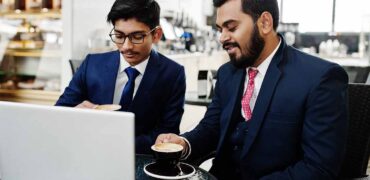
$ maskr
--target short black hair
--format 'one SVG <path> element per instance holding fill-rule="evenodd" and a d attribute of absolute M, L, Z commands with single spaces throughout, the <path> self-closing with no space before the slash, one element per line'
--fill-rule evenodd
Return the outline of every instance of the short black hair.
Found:
<path fill-rule="evenodd" d="M 131 18 L 135 18 L 138 21 L 147 25 L 151 29 L 152 29 L 159 25 L 160 21 L 160 7 L 158 3 L 154 0 L 116 0 L 112 6 L 110 11 L 108 15 L 107 16 L 107 22 L 109 22 L 113 24 L 114 25 L 117 20 L 122 19 L 126 20 Z"/>
<path fill-rule="evenodd" d="M 273 27 L 276 32 L 279 22 L 279 11 L 278 4 L 277 0 L 241 0 L 242 4 L 242 11 L 247 14 L 251 16 L 252 16 L 253 19 L 255 23 L 259 17 L 262 13 L 266 11 L 270 13 L 272 15 L 273 19 Z M 218 8 L 228 1 L 229 0 L 213 0 L 213 3 L 216 8 Z"/>

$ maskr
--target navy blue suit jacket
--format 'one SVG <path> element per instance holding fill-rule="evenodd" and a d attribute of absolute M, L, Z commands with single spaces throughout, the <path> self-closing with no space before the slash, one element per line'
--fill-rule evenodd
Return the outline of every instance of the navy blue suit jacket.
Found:
<path fill-rule="evenodd" d="M 135 116 L 136 153 L 151 153 L 150 146 L 153 145 L 157 136 L 162 133 L 179 133 L 179 126 L 183 112 L 185 89 L 186 89 L 184 68 L 180 65 L 162 55 L 152 49 L 145 72 L 132 103 L 128 111 L 133 112 Z M 96 104 L 112 104 L 119 65 L 120 57 L 119 51 L 97 54 L 92 54 L 88 55 L 81 65 L 68 86 L 55 105 L 62 106 L 69 106 L 73 107 L 86 100 Z"/>
<path fill-rule="evenodd" d="M 245 75 L 245 70 L 236 68 L 230 63 L 226 63 L 218 71 L 215 95 L 202 121 L 194 130 L 183 135 L 190 142 L 192 150 L 191 158 L 196 158 L 216 150 L 216 156 L 210 171 L 222 180 L 222 172 L 229 168 L 240 168 L 242 179 L 272 179 L 327 180 L 336 178 L 344 154 L 346 138 L 347 121 L 347 101 L 346 97 L 348 80 L 347 73 L 338 65 L 306 54 L 286 45 L 282 37 L 282 42 L 277 52 L 273 58 L 269 66 L 258 95 L 247 135 L 245 139 L 239 167 L 229 167 L 230 155 L 227 155 L 225 142 L 233 130 L 230 126 L 234 112 L 241 113 L 240 109 L 235 109 L 236 104 L 242 100 L 238 97 L 238 93 L 243 86 L 242 80 Z"/>

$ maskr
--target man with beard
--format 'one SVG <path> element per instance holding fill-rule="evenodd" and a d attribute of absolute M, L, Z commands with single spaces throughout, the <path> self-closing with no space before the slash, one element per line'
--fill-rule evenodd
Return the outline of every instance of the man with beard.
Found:
<path fill-rule="evenodd" d="M 347 107 L 346 94 L 348 78 L 344 70 L 338 65 L 304 53 L 287 45 L 283 37 L 275 31 L 279 22 L 278 11 L 278 5 L 276 0 L 214 0 L 214 4 L 217 9 L 217 17 L 216 24 L 221 34 L 220 41 L 230 56 L 230 62 L 223 65 L 218 71 L 215 95 L 202 120 L 193 130 L 180 136 L 172 134 L 163 134 L 158 137 L 156 143 L 170 142 L 180 144 L 184 147 L 183 158 L 190 160 L 199 158 L 212 152 L 216 152 L 210 172 L 220 179 L 274 179 L 321 180 L 336 179 L 344 153 L 345 148 L 347 123 Z"/>
<path fill-rule="evenodd" d="M 86 108 L 94 108 L 98 105 L 103 104 L 120 104 L 122 108 L 121 111 L 128 111 L 135 113 L 135 133 L 136 153 L 145 154 L 151 153 L 150 146 L 154 143 L 157 136 L 162 133 L 179 133 L 179 126 L 183 112 L 185 89 L 185 77 L 184 68 L 178 64 L 152 49 L 152 44 L 158 42 L 162 35 L 162 30 L 159 24 L 160 12 L 160 8 L 156 1 L 152 0 L 116 0 L 108 14 L 107 21 L 113 24 L 113 28 L 110 33 L 111 40 L 116 44 L 118 51 L 109 52 L 100 54 L 92 54 L 88 55 L 74 76 L 69 85 L 55 105 Z"/>

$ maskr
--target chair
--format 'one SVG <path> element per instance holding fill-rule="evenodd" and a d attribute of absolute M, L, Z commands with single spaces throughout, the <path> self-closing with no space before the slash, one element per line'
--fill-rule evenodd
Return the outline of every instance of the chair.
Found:
<path fill-rule="evenodd" d="M 69 62 L 71 67 L 72 73 L 73 74 L 75 74 L 77 71 L 80 65 L 82 64 L 83 60 L 74 60 L 70 59 Z"/>
<path fill-rule="evenodd" d="M 352 83 L 366 83 L 369 75 L 370 69 L 370 67 L 366 67 L 350 66 L 344 66 L 343 68 L 345 69 L 349 77 L 349 82 Z"/>
<path fill-rule="evenodd" d="M 347 140 L 346 152 L 345 156 L 339 175 L 340 179 L 352 179 L 368 177 L 366 173 L 368 165 L 370 152 L 370 85 L 362 84 L 349 84 L 348 92 L 349 108 L 349 130 Z"/>
<path fill-rule="evenodd" d="M 359 69 L 358 67 L 358 72 L 356 77 L 354 83 L 366 83 L 367 80 L 369 75 L 370 69 L 370 67 L 360 67 Z"/>
<path fill-rule="evenodd" d="M 367 78 L 367 82 L 366 80 L 365 84 L 370 84 L 370 71 Z"/>

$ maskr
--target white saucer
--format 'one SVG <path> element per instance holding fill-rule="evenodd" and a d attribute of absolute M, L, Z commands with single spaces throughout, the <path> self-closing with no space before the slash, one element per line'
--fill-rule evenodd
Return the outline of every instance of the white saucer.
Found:
<path fill-rule="evenodd" d="M 182 175 L 178 174 L 177 175 L 173 175 L 174 173 L 169 171 L 169 169 L 164 169 L 164 168 L 159 166 L 154 162 L 155 163 L 151 163 L 144 166 L 144 172 L 148 175 L 155 178 L 162 179 L 182 179 L 190 177 L 194 175 L 195 173 L 195 168 L 192 166 L 188 164 L 180 162 L 180 164 L 179 164 L 181 168 L 183 173 Z"/>

